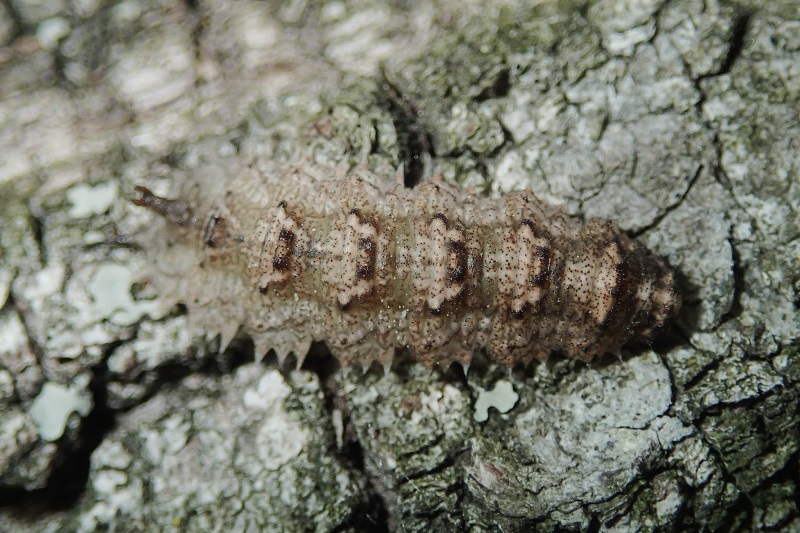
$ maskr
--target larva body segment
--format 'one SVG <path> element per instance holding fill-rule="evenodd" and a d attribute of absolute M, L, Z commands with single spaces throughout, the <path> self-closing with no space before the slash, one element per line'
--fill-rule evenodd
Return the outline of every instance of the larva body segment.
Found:
<path fill-rule="evenodd" d="M 281 357 L 292 351 L 302 358 L 313 340 L 324 340 L 343 363 L 379 361 L 389 366 L 396 348 L 407 347 L 414 359 L 430 364 L 469 363 L 475 351 L 483 349 L 491 359 L 508 365 L 543 358 L 555 350 L 584 361 L 618 349 L 629 340 L 652 335 L 679 310 L 680 300 L 672 270 L 606 221 L 579 222 L 522 191 L 495 200 L 470 194 L 442 180 L 430 180 L 413 189 L 360 169 L 338 179 L 320 179 L 296 168 L 264 175 L 248 167 L 231 178 L 204 179 L 185 184 L 173 199 L 163 199 L 140 187 L 137 202 L 165 215 L 148 243 L 156 266 L 153 278 L 165 297 L 186 303 L 194 320 L 229 339 L 241 328 L 254 339 L 258 356 L 273 348 Z"/>

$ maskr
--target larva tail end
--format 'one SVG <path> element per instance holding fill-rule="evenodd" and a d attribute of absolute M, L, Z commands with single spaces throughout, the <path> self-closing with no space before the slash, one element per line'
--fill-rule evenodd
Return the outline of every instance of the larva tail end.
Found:
<path fill-rule="evenodd" d="M 149 199 L 156 197 L 148 187 L 140 185 L 136 185 L 134 190 L 137 195 L 130 199 L 134 205 L 142 207 L 146 207 L 150 204 Z"/>
<path fill-rule="evenodd" d="M 190 225 L 192 221 L 192 212 L 186 203 L 180 200 L 167 199 L 156 195 L 148 188 L 138 184 L 135 188 L 136 195 L 131 200 L 134 205 L 147 208 L 158 214 L 166 219 L 170 222 L 179 225 Z"/>

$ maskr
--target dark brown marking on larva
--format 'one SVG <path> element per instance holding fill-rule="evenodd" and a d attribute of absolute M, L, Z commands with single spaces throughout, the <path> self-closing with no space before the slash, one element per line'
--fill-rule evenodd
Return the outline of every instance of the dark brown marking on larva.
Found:
<path fill-rule="evenodd" d="M 548 278 L 548 271 L 550 262 L 551 248 L 548 246 L 537 246 L 535 252 L 542 267 L 531 279 L 531 285 L 537 287 L 542 287 L 546 285 Z"/>
<path fill-rule="evenodd" d="M 286 286 L 292 277 L 294 248 L 295 244 L 295 234 L 298 224 L 286 210 L 288 204 L 284 200 L 278 204 L 272 225 L 263 240 L 261 247 L 260 275 L 258 284 L 259 293 L 266 294 L 271 286 L 278 288 Z"/>
<path fill-rule="evenodd" d="M 449 252 L 448 257 L 447 279 L 449 284 L 464 283 L 467 273 L 467 262 L 468 256 L 465 244 L 462 240 L 449 239 L 447 244 Z"/>
<path fill-rule="evenodd" d="M 274 257 L 272 263 L 275 270 L 280 271 L 287 271 L 290 267 L 290 261 L 286 254 L 279 254 Z"/>
<path fill-rule="evenodd" d="M 348 213 L 345 225 L 341 251 L 343 270 L 337 295 L 337 304 L 342 311 L 348 311 L 355 300 L 362 301 L 373 295 L 375 288 L 375 267 L 377 248 L 378 228 L 374 222 L 363 218 L 359 209 L 351 209 Z"/>
<path fill-rule="evenodd" d="M 541 229 L 537 230 L 533 222 L 528 219 L 523 219 L 521 225 L 527 226 L 531 231 L 535 238 L 542 240 L 534 245 L 533 258 L 536 263 L 533 276 L 529 278 L 529 285 L 533 287 L 542 287 L 546 285 L 549 275 L 551 252 L 551 247 L 548 238 Z"/>
<path fill-rule="evenodd" d="M 516 243 L 517 265 L 510 309 L 510 315 L 517 319 L 522 319 L 528 309 L 538 309 L 546 296 L 550 274 L 551 244 L 544 231 L 529 219 L 522 219 L 516 234 Z"/>
<path fill-rule="evenodd" d="M 373 237 L 359 237 L 359 262 L 356 270 L 358 279 L 367 280 L 372 278 L 374 274 L 375 252 L 375 243 Z"/>
<path fill-rule="evenodd" d="M 680 310 L 680 297 L 673 271 L 662 261 L 605 220 L 582 222 L 538 201 L 530 192 L 513 193 L 497 199 L 474 196 L 445 181 L 423 183 L 413 190 L 360 169 L 341 179 L 323 180 L 295 168 L 260 175 L 254 170 L 231 178 L 216 198 L 198 198 L 204 183 L 183 183 L 174 201 L 158 197 L 142 187 L 135 202 L 165 217 L 166 226 L 152 225 L 153 237 L 148 243 L 156 266 L 171 255 L 164 252 L 180 243 L 191 257 L 154 273 L 154 281 L 168 298 L 185 301 L 197 321 L 213 331 L 228 332 L 238 327 L 252 337 L 260 356 L 272 348 L 281 356 L 293 350 L 303 356 L 312 340 L 326 340 L 343 362 L 390 361 L 395 348 L 406 347 L 414 358 L 428 365 L 469 361 L 474 350 L 483 350 L 491 360 L 508 365 L 543 357 L 555 351 L 584 360 L 619 350 L 625 343 L 654 335 Z"/>
<path fill-rule="evenodd" d="M 444 305 L 458 301 L 462 296 L 465 286 L 467 262 L 465 238 L 462 230 L 448 223 L 448 217 L 441 213 L 435 213 L 431 218 L 428 229 L 431 247 L 428 296 L 427 301 L 429 309 L 434 316 L 438 316 L 441 312 Z"/>
<path fill-rule="evenodd" d="M 280 242 L 286 243 L 291 243 L 294 239 L 294 233 L 285 228 L 281 228 L 279 232 L 279 236 L 278 237 Z"/>
<path fill-rule="evenodd" d="M 364 280 L 368 280 L 372 278 L 374 274 L 374 270 L 371 265 L 362 265 L 357 268 L 357 275 L 358 279 Z"/>
<path fill-rule="evenodd" d="M 281 272 L 288 271 L 291 267 L 291 258 L 295 236 L 293 232 L 285 228 L 281 228 L 278 235 L 278 246 L 274 252 L 273 265 L 274 269 Z"/>
<path fill-rule="evenodd" d="M 359 260 L 356 271 L 359 279 L 367 281 L 373 279 L 375 272 L 375 267 L 377 247 L 375 240 L 378 233 L 366 237 L 359 237 Z M 377 232 L 375 226 L 369 225 L 370 231 Z"/>

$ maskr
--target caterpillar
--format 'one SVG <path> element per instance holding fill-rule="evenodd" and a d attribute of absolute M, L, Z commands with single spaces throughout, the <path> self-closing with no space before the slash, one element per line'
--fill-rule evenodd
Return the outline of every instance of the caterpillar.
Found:
<path fill-rule="evenodd" d="M 170 197 L 161 197 L 139 185 L 133 202 L 157 213 L 147 243 L 154 267 L 151 277 L 165 300 L 185 303 L 192 320 L 221 335 L 224 345 L 239 331 L 251 336 L 259 357 L 274 349 L 281 360 L 292 351 L 301 362 L 313 341 L 323 340 L 343 364 L 379 362 L 389 369 L 397 349 L 407 349 L 412 358 L 427 365 L 469 364 L 476 351 L 482 350 L 489 359 L 508 366 L 545 358 L 554 351 L 587 362 L 637 339 L 651 339 L 679 310 L 681 301 L 673 269 L 607 221 L 595 219 L 584 223 L 524 191 L 493 198 L 476 195 L 442 179 L 433 178 L 412 189 L 359 167 L 334 178 L 301 167 L 258 169 L 251 165 L 232 172 L 218 169 L 182 183 Z"/>

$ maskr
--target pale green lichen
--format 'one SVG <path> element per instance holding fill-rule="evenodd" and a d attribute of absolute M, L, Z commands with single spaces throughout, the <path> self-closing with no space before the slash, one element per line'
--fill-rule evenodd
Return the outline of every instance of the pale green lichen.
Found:
<path fill-rule="evenodd" d="M 490 391 L 477 386 L 478 396 L 475 404 L 473 418 L 478 422 L 483 422 L 489 419 L 489 409 L 493 408 L 504 414 L 509 412 L 516 404 L 519 399 L 519 396 L 514 389 L 512 383 L 506 380 L 499 380 Z"/>
<path fill-rule="evenodd" d="M 63 434 L 69 417 L 75 412 L 84 417 L 89 414 L 93 403 L 90 395 L 84 387 L 76 386 L 66 387 L 60 384 L 47 381 L 29 409 L 29 414 L 38 428 L 41 438 L 46 441 L 57 441 Z"/>
<path fill-rule="evenodd" d="M 79 184 L 74 186 L 67 191 L 67 196 L 73 207 L 69 211 L 69 216 L 73 218 L 84 218 L 89 216 L 102 214 L 109 210 L 118 197 L 118 183 L 111 181 L 93 186 L 85 184 Z"/>
<path fill-rule="evenodd" d="M 133 276 L 130 270 L 121 264 L 105 263 L 98 267 L 88 286 L 88 290 L 92 297 L 95 312 L 100 316 L 107 316 L 111 322 L 121 325 L 129 325 L 134 323 L 144 315 L 157 313 L 161 305 L 155 301 L 134 301 L 131 295 L 130 288 L 133 281 Z"/>

